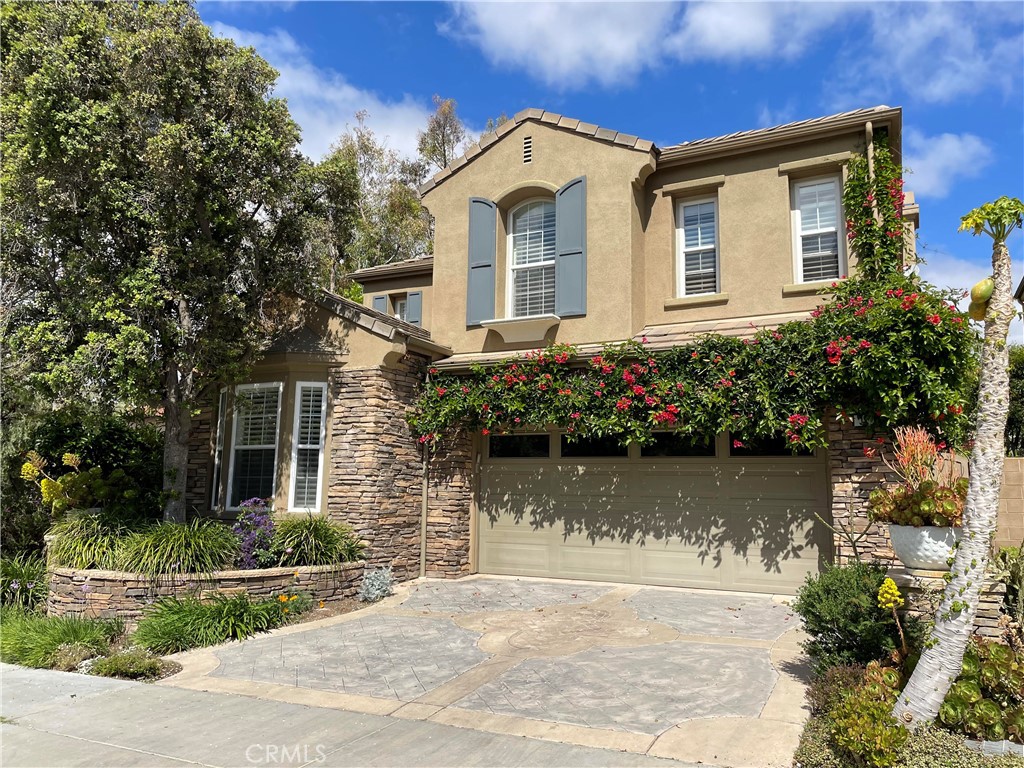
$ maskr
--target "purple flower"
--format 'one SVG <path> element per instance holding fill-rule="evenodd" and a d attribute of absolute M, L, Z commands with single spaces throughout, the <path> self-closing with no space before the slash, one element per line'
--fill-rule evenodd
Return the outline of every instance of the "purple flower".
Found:
<path fill-rule="evenodd" d="M 81 591 L 85 593 L 87 593 L 91 591 L 91 587 L 87 584 L 83 584 L 81 587 Z"/>
<path fill-rule="evenodd" d="M 26 588 L 30 590 L 34 589 L 35 585 L 35 582 L 31 582 L 27 583 Z"/>
<path fill-rule="evenodd" d="M 9 588 L 11 591 L 15 591 L 19 589 L 20 585 L 19 581 L 15 580 L 14 580 L 10 583 Z"/>

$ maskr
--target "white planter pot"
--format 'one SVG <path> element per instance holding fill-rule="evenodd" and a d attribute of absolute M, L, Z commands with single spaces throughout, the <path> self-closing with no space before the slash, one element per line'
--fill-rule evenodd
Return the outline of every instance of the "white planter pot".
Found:
<path fill-rule="evenodd" d="M 896 555 L 906 567 L 920 570 L 947 571 L 950 567 L 948 561 L 952 554 L 955 544 L 961 538 L 962 528 L 926 526 L 919 527 L 890 524 L 889 531 L 892 547 Z"/>

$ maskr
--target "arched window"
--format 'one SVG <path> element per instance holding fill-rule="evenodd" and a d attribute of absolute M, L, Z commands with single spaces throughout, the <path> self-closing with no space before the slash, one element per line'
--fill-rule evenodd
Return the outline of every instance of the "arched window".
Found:
<path fill-rule="evenodd" d="M 533 199 L 520 204 L 510 212 L 508 229 L 509 303 L 511 317 L 524 317 L 555 313 L 555 239 L 556 225 L 554 200 L 545 199 Z"/>

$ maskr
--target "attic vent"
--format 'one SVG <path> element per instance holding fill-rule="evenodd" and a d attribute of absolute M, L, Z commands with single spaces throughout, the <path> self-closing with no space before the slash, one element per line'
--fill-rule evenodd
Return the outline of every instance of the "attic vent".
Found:
<path fill-rule="evenodd" d="M 533 149 L 532 140 L 532 136 L 525 136 L 523 139 L 523 163 L 527 164 L 532 162 L 532 155 Z"/>

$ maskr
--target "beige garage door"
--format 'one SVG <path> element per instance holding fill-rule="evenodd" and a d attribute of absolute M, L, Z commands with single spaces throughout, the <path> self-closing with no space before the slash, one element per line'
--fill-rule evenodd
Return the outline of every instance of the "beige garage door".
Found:
<path fill-rule="evenodd" d="M 494 436 L 485 441 L 477 535 L 479 572 L 493 574 L 523 575 L 792 594 L 808 572 L 817 572 L 830 555 L 827 531 L 814 515 L 828 516 L 826 470 L 824 456 L 795 456 L 771 441 L 733 446 L 734 438 L 723 435 L 705 445 L 689 444 L 672 435 L 661 436 L 654 447 L 621 449 L 613 441 L 570 444 L 560 435 Z"/>

